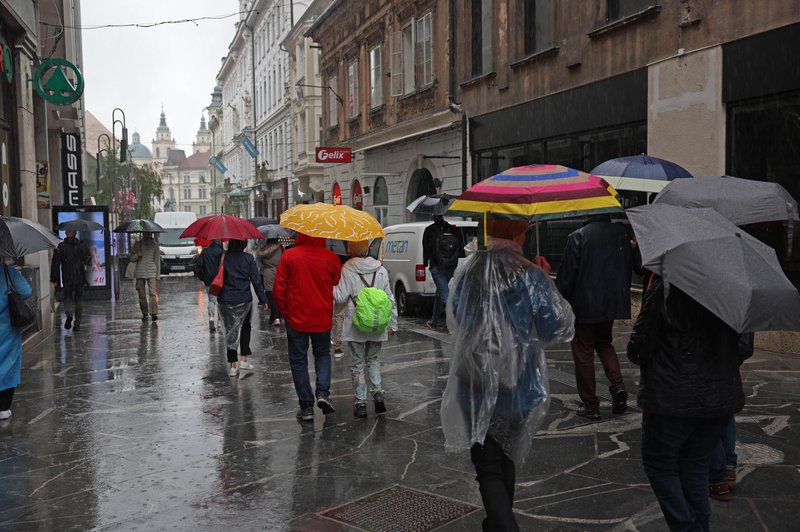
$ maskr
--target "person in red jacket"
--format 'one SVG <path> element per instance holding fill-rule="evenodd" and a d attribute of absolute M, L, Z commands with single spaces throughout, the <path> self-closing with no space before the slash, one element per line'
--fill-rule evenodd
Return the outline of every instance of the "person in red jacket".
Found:
<path fill-rule="evenodd" d="M 287 334 L 289 357 L 293 380 L 300 407 L 296 417 L 303 421 L 313 421 L 315 396 L 317 405 L 326 416 L 336 410 L 328 398 L 331 379 L 330 347 L 333 307 L 333 289 L 340 281 L 341 263 L 337 255 L 326 248 L 326 240 L 298 233 L 292 248 L 285 251 L 278 266 L 273 287 L 273 297 L 285 322 Z M 310 341 L 313 351 L 316 376 L 316 391 L 312 392 L 308 370 L 307 353 Z"/>

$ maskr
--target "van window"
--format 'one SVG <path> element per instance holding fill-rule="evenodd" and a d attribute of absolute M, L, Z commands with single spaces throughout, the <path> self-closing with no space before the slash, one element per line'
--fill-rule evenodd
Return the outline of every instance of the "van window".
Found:
<path fill-rule="evenodd" d="M 477 233 L 478 227 L 476 226 L 462 226 L 458 227 L 461 233 L 462 241 L 466 246 L 471 242 L 473 238 L 477 237 Z"/>
<path fill-rule="evenodd" d="M 166 232 L 162 233 L 157 233 L 160 246 L 177 247 L 187 246 L 191 247 L 195 246 L 193 238 L 179 238 L 180 235 L 185 229 L 165 229 Z"/>

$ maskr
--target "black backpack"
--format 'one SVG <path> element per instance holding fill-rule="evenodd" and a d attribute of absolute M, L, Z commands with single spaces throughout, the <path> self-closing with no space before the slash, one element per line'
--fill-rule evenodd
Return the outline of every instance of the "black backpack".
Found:
<path fill-rule="evenodd" d="M 435 248 L 436 261 L 439 267 L 450 270 L 455 269 L 458 264 L 458 260 L 460 252 L 460 241 L 452 225 L 447 228 L 441 228 L 439 231 Z"/>

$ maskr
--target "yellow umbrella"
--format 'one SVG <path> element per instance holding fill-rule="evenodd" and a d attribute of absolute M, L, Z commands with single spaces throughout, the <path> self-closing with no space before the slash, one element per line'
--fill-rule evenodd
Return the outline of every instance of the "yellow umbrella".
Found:
<path fill-rule="evenodd" d="M 384 231 L 380 224 L 374 217 L 367 213 L 344 205 L 333 205 L 322 203 L 302 204 L 292 207 L 280 215 L 280 225 L 301 233 L 314 237 L 327 238 L 349 241 L 360 241 L 384 236 Z"/>

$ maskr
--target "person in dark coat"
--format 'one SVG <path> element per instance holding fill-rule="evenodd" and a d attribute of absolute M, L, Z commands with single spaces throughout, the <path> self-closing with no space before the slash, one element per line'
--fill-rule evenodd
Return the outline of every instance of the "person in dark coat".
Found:
<path fill-rule="evenodd" d="M 429 267 L 431 276 L 436 286 L 436 292 L 431 319 L 425 325 L 434 330 L 440 328 L 439 321 L 442 311 L 445 307 L 449 296 L 449 283 L 458 264 L 458 257 L 464 257 L 464 243 L 457 228 L 446 221 L 442 215 L 432 215 L 433 223 L 425 228 L 422 241 L 423 249 L 423 266 Z"/>
<path fill-rule="evenodd" d="M 83 294 L 86 281 L 86 272 L 92 258 L 87 245 L 76 237 L 76 231 L 67 231 L 65 239 L 59 244 L 51 262 L 51 281 L 55 287 L 61 286 L 64 294 L 64 309 L 66 316 L 64 326 L 67 330 L 74 326 L 74 331 L 79 332 L 81 323 L 83 306 Z"/>
<path fill-rule="evenodd" d="M 230 376 L 235 376 L 241 372 L 252 372 L 254 368 L 247 358 L 252 354 L 250 346 L 252 302 L 251 284 L 255 291 L 260 305 L 266 310 L 267 302 L 258 268 L 252 254 L 244 252 L 247 242 L 242 240 L 232 239 L 228 242 L 228 248 L 221 260 L 224 270 L 224 281 L 222 289 L 217 298 L 219 313 L 225 327 L 226 335 L 226 350 Z M 237 356 L 237 343 L 241 349 Z"/>
<path fill-rule="evenodd" d="M 662 279 L 655 276 L 646 292 L 641 311 L 635 323 L 627 349 L 628 358 L 640 367 L 640 385 L 637 401 L 642 410 L 642 433 L 641 450 L 643 465 L 670 530 L 709 530 L 709 468 L 710 460 L 731 417 L 745 406 L 739 367 L 753 353 L 752 334 L 739 335 L 718 318 L 675 286 L 665 287 Z"/>
<path fill-rule="evenodd" d="M 209 292 L 209 287 L 218 273 L 220 261 L 223 251 L 221 240 L 213 240 L 211 244 L 204 248 L 200 258 L 200 277 L 204 284 L 206 290 L 208 303 L 207 307 L 209 330 L 213 332 L 216 328 L 215 322 L 217 310 L 217 297 Z"/>
<path fill-rule="evenodd" d="M 610 384 L 613 414 L 621 414 L 627 411 L 627 395 L 617 354 L 612 344 L 612 329 L 614 320 L 631 318 L 630 288 L 632 271 L 633 247 L 632 235 L 628 226 L 611 222 L 609 215 L 593 217 L 582 227 L 569 236 L 558 273 L 556 284 L 559 290 L 570 303 L 575 315 L 575 335 L 571 343 L 575 372 L 577 390 L 583 405 L 577 414 L 588 419 L 600 420 L 599 401 L 596 392 L 594 353 L 598 355 Z"/>

